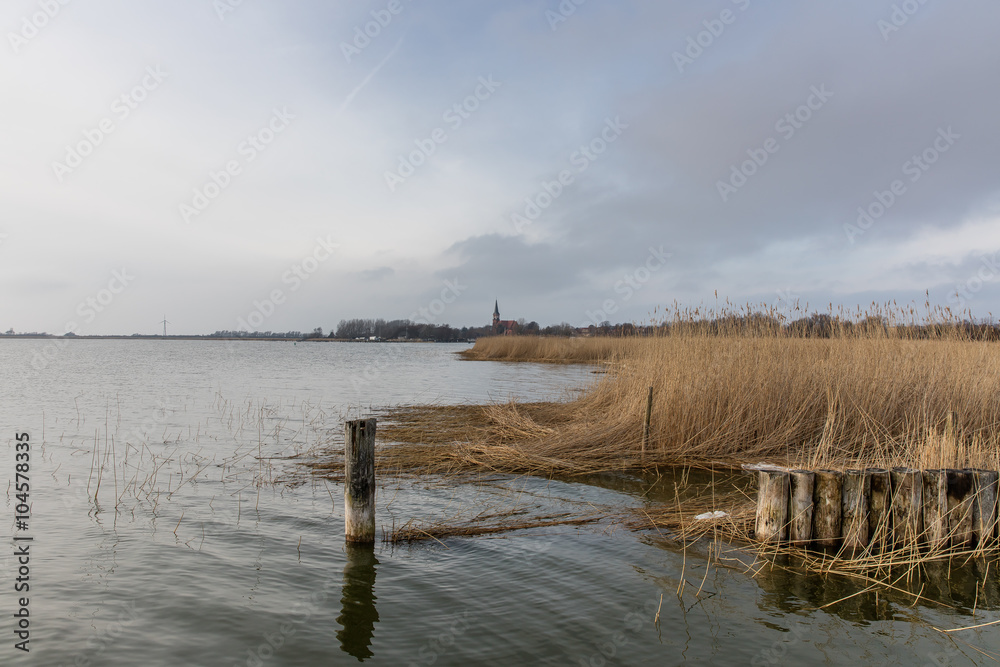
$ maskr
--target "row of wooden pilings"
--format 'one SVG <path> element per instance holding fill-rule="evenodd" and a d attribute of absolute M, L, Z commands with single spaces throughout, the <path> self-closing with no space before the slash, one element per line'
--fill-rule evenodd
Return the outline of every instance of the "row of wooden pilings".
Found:
<path fill-rule="evenodd" d="M 764 543 L 789 543 L 801 546 L 837 547 L 854 552 L 873 547 L 925 545 L 934 549 L 973 547 L 979 544 L 990 544 L 997 539 L 998 471 L 965 469 L 941 469 L 919 470 L 910 468 L 829 470 L 790 470 L 774 466 L 756 466 L 759 478 L 755 538 Z"/>

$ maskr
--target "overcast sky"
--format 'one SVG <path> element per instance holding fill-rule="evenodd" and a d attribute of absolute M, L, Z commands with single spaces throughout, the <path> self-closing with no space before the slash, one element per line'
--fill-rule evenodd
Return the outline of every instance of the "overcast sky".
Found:
<path fill-rule="evenodd" d="M 497 298 L 504 318 L 541 322 L 647 321 L 658 305 L 753 301 L 785 308 L 795 299 L 812 310 L 894 300 L 967 308 L 978 318 L 1000 313 L 1000 130 L 999 4 L 986 0 L 940 2 L 851 0 L 835 3 L 747 0 L 681 3 L 652 0 L 535 0 L 322 2 L 317 0 L 5 0 L 0 12 L 5 37 L 0 64 L 0 202 L 0 329 L 155 334 L 165 314 L 171 333 L 210 333 L 219 329 L 308 330 L 352 317 L 410 318 L 459 325 L 487 325 Z"/>

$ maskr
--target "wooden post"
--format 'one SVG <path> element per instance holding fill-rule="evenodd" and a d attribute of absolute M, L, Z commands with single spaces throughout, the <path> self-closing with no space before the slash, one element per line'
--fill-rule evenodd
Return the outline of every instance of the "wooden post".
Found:
<path fill-rule="evenodd" d="M 641 452 L 643 462 L 645 461 L 645 457 L 650 435 L 651 416 L 653 400 L 653 386 L 648 387 L 647 403 L 643 430 Z"/>
<path fill-rule="evenodd" d="M 889 471 L 885 469 L 872 468 L 865 470 L 869 477 L 870 492 L 869 499 L 869 536 L 875 548 L 881 550 L 886 546 L 891 528 L 891 488 Z"/>
<path fill-rule="evenodd" d="M 849 552 L 862 551 L 868 544 L 869 540 L 868 507 L 870 487 L 870 477 L 862 470 L 849 469 L 845 471 L 843 479 L 842 502 L 842 530 L 844 541 L 844 549 Z"/>
<path fill-rule="evenodd" d="M 814 544 L 825 547 L 834 547 L 838 545 L 841 537 L 842 517 L 842 472 L 834 470 L 820 470 L 815 472 L 814 485 L 814 507 L 813 540 Z"/>
<path fill-rule="evenodd" d="M 991 544 L 995 536 L 997 521 L 997 503 L 998 481 L 1000 477 L 1000 472 L 984 470 L 975 470 L 974 475 L 975 498 L 974 507 L 973 530 L 978 544 Z"/>
<path fill-rule="evenodd" d="M 809 543 L 812 538 L 812 530 L 814 507 L 813 497 L 815 476 L 813 472 L 805 470 L 791 470 L 790 476 L 789 533 L 789 539 L 792 543 L 800 546 Z"/>
<path fill-rule="evenodd" d="M 948 476 L 946 470 L 936 469 L 924 470 L 922 475 L 923 485 L 923 509 L 924 539 L 932 549 L 940 549 L 947 548 L 949 544 L 948 505 Z"/>
<path fill-rule="evenodd" d="M 376 418 L 370 418 L 345 422 L 345 538 L 347 542 L 360 543 L 375 543 L 375 446 Z"/>
<path fill-rule="evenodd" d="M 783 470 L 773 469 L 774 470 L 762 469 L 759 473 L 758 497 L 756 517 L 756 537 L 760 542 L 771 543 L 783 542 L 787 540 L 788 526 L 789 473 Z"/>
<path fill-rule="evenodd" d="M 947 489 L 948 527 L 951 537 L 951 545 L 956 548 L 964 548 L 970 546 L 974 540 L 973 525 L 974 503 L 975 499 L 972 470 L 948 469 L 947 474 Z"/>
<path fill-rule="evenodd" d="M 915 546 L 922 529 L 922 479 L 920 470 L 901 467 L 891 469 L 893 542 L 897 545 Z"/>

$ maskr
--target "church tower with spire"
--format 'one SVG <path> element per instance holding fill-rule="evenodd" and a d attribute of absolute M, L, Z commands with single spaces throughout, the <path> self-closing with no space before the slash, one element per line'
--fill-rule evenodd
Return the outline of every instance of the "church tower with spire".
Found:
<path fill-rule="evenodd" d="M 493 314 L 492 325 L 492 331 L 493 335 L 515 335 L 518 330 L 518 325 L 516 321 L 512 320 L 501 320 L 498 305 L 498 301 L 496 301 Z"/>

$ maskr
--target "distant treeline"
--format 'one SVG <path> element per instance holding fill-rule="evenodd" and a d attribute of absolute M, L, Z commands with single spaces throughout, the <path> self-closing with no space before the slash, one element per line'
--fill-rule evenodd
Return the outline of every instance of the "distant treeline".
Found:
<path fill-rule="evenodd" d="M 385 340 L 410 339 L 445 341 L 464 340 L 492 335 L 492 326 L 455 328 L 447 324 L 418 323 L 407 319 L 388 320 L 380 319 L 346 319 L 339 322 L 337 326 L 331 333 L 332 338 L 349 340 L 361 338 L 377 338 Z M 520 319 L 516 326 L 516 333 L 527 335 L 573 335 L 577 330 L 567 323 L 541 328 L 537 322 L 526 322 Z"/>
<path fill-rule="evenodd" d="M 1000 341 L 1000 323 L 975 321 L 971 317 L 959 318 L 946 309 L 928 307 L 925 317 L 918 316 L 912 306 L 904 308 L 873 305 L 867 312 L 816 313 L 794 319 L 771 308 L 712 311 L 697 309 L 674 310 L 663 313 L 657 322 L 642 324 L 604 322 L 578 327 L 565 323 L 543 327 L 533 321 L 518 320 L 508 333 L 524 336 L 647 336 L 678 334 L 709 335 L 782 336 L 817 338 L 870 336 L 884 336 L 924 339 L 956 338 L 981 341 Z M 355 319 L 343 319 L 326 334 L 321 326 L 308 333 L 293 330 L 284 332 L 221 330 L 207 336 L 187 337 L 260 339 L 417 340 L 443 342 L 461 341 L 494 335 L 492 326 L 470 327 L 453 327 L 448 324 L 421 323 L 406 319 Z M 11 329 L 0 335 L 8 337 L 48 337 L 46 332 L 16 333 Z"/>

